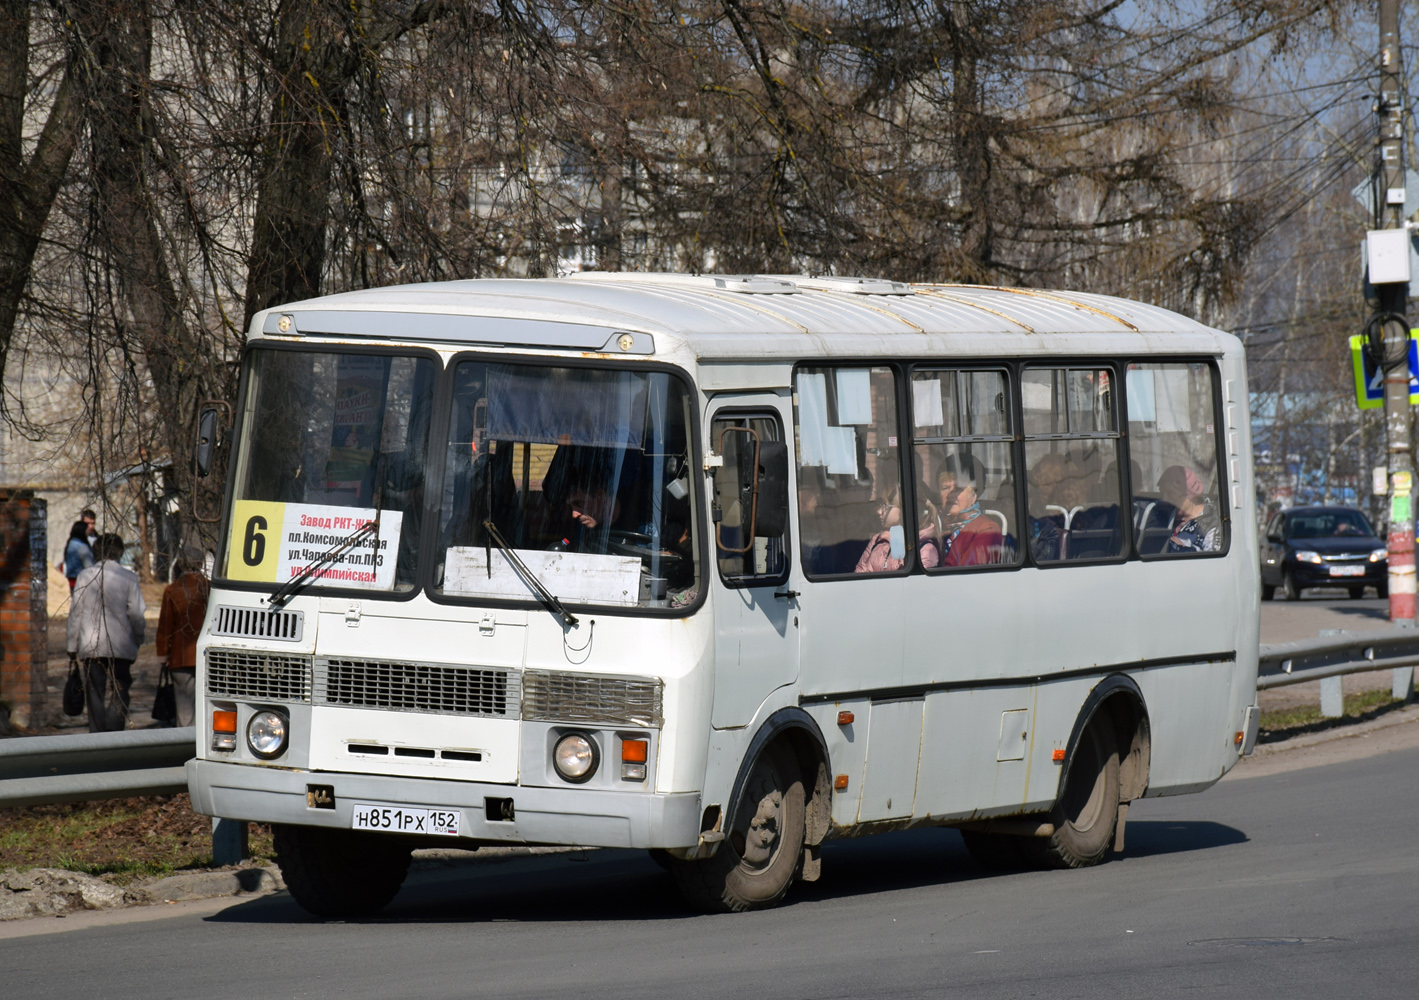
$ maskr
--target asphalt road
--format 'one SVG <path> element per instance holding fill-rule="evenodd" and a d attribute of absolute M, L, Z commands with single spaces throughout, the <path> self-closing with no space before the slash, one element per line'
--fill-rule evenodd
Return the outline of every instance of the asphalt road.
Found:
<path fill-rule="evenodd" d="M 1392 628 L 1388 616 L 1388 600 L 1369 597 L 1359 600 L 1351 600 L 1342 593 L 1332 590 L 1304 591 L 1301 601 L 1291 602 L 1282 600 L 1264 601 L 1260 604 L 1261 643 L 1270 643 L 1292 641 L 1315 638 L 1321 629 L 1339 629 L 1357 631 L 1377 631 Z"/>
<path fill-rule="evenodd" d="M 315 922 L 284 895 L 129 911 L 86 925 L 50 920 L 16 939 L 0 935 L 5 997 L 280 997 L 397 998 L 450 997 L 1053 997 L 1413 997 L 1419 977 L 1419 851 L 1419 751 L 1411 734 L 1406 749 L 1297 770 L 1234 775 L 1203 794 L 1135 803 L 1124 857 L 1088 871 L 986 875 L 972 864 L 954 831 L 924 830 L 829 845 L 823 882 L 799 887 L 779 910 L 735 916 L 694 916 L 680 907 L 668 877 L 637 852 L 590 852 L 419 872 L 380 919 L 357 923 Z"/>

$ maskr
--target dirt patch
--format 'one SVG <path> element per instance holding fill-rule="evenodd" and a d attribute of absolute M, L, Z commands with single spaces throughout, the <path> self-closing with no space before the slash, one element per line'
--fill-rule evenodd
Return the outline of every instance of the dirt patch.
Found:
<path fill-rule="evenodd" d="M 117 883 L 137 877 L 169 874 L 176 870 L 212 867 L 211 819 L 194 813 L 187 794 L 0 810 L 0 869 L 58 868 L 106 877 Z M 269 859 L 273 853 L 269 826 L 251 824 L 250 845 L 253 859 Z"/>

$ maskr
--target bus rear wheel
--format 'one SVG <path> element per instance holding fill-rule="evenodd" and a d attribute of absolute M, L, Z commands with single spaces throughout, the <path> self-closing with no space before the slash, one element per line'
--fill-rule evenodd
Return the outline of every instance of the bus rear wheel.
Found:
<path fill-rule="evenodd" d="M 776 906 L 783 898 L 796 875 L 802 854 L 805 832 L 805 790 L 794 756 L 780 747 L 765 751 L 750 769 L 731 828 L 713 858 L 691 861 L 669 858 L 671 871 L 684 898 L 695 907 L 710 912 L 739 912 Z"/>
<path fill-rule="evenodd" d="M 393 899 L 405 879 L 411 860 L 411 849 L 399 841 L 384 835 L 345 830 L 277 824 L 273 829 L 276 858 L 288 890 L 299 905 L 316 916 L 335 918 L 369 916 L 379 911 Z"/>
<path fill-rule="evenodd" d="M 1020 849 L 1031 863 L 1041 868 L 1076 868 L 1092 866 L 1104 860 L 1113 840 L 1120 799 L 1120 764 L 1116 744 L 1103 719 L 1097 719 L 1087 727 L 1074 751 L 1064 789 L 1050 816 L 1056 830 L 1049 838 L 1021 838 Z"/>

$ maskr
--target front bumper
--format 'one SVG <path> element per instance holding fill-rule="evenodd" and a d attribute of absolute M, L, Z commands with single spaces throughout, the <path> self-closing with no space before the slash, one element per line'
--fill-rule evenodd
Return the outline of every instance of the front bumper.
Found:
<path fill-rule="evenodd" d="M 1302 586 L 1315 587 L 1377 586 L 1388 581 L 1387 561 L 1376 563 L 1364 563 L 1365 573 L 1361 576 L 1331 576 L 1329 565 L 1318 565 L 1297 561 L 1292 564 L 1292 571 L 1297 583 Z"/>
<path fill-rule="evenodd" d="M 465 841 L 528 845 L 566 845 L 638 848 L 684 848 L 697 844 L 700 824 L 698 793 L 652 794 L 575 787 L 551 788 L 292 769 L 194 759 L 185 765 L 193 809 L 202 814 L 249 821 L 340 828 L 352 827 L 354 802 L 396 806 L 427 806 L 461 810 L 460 838 L 435 838 L 441 846 L 456 847 Z M 314 808 L 307 804 L 307 786 L 313 784 L 334 787 L 335 808 Z M 489 820 L 486 799 L 513 800 L 513 820 Z"/>

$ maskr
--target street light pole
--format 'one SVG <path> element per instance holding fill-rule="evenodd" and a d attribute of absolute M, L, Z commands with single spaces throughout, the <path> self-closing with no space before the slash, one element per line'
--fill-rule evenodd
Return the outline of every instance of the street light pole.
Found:
<path fill-rule="evenodd" d="M 1410 400 L 1408 355 L 1410 335 L 1407 313 L 1408 282 L 1396 282 L 1374 285 L 1380 300 L 1380 315 L 1388 314 L 1381 324 L 1385 359 L 1384 396 L 1391 511 L 1388 539 L 1389 607 L 1391 621 L 1398 627 L 1414 627 L 1416 618 L 1416 592 L 1414 522 L 1411 506 L 1414 467 L 1412 449 L 1413 418 Z M 1406 211 L 1400 64 L 1399 0 L 1379 0 L 1380 51 L 1380 96 L 1376 107 L 1379 129 L 1380 164 L 1376 196 L 1376 223 L 1378 229 L 1404 229 Z"/>

